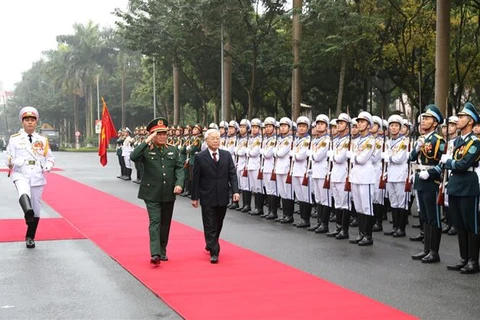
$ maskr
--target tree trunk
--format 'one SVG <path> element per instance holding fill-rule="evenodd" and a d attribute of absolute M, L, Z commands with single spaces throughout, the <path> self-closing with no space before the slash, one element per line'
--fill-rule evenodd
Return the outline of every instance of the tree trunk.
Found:
<path fill-rule="evenodd" d="M 121 79 L 121 127 L 124 128 L 125 128 L 126 124 L 125 123 L 126 118 L 125 109 L 125 76 L 126 78 L 125 71 L 125 67 L 123 64 L 122 68 Z"/>
<path fill-rule="evenodd" d="M 447 105 L 449 77 L 449 55 L 450 33 L 450 0 L 437 0 L 437 13 L 436 36 L 435 74 L 435 103 L 442 113 L 445 114 Z"/>
<path fill-rule="evenodd" d="M 253 60 L 251 74 L 251 80 L 250 87 L 248 90 L 248 104 L 247 119 L 252 119 L 253 111 L 254 100 L 256 75 L 257 66 L 258 52 L 258 45 L 254 44 L 253 45 L 253 53 L 252 51 Z"/>
<path fill-rule="evenodd" d="M 342 56 L 341 67 L 339 77 L 339 85 L 337 101 L 336 112 L 336 116 L 338 116 L 342 111 L 343 96 L 346 68 L 346 56 L 344 53 Z"/>
<path fill-rule="evenodd" d="M 231 41 L 227 41 L 224 46 L 224 50 L 225 54 L 224 59 L 224 97 L 223 101 L 224 119 L 221 120 L 230 121 L 231 119 L 231 94 L 232 72 L 232 46 L 230 42 Z"/>
<path fill-rule="evenodd" d="M 173 123 L 176 127 L 179 123 L 180 117 L 179 98 L 180 86 L 179 81 L 179 77 L 178 62 L 176 57 L 173 64 L 173 84 L 174 102 Z"/>
<path fill-rule="evenodd" d="M 293 8 L 292 31 L 293 35 L 292 36 L 293 65 L 292 76 L 292 120 L 295 121 L 300 114 L 301 92 L 300 53 L 301 35 L 302 33 L 300 20 L 300 16 L 302 12 L 302 0 L 293 0 Z"/>

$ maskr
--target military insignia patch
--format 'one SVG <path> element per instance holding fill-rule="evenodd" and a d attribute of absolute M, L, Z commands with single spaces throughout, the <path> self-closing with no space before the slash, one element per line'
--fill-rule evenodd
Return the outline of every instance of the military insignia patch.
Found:
<path fill-rule="evenodd" d="M 324 141 L 322 141 L 320 145 L 320 147 L 325 147 L 326 146 L 326 142 Z"/>
<path fill-rule="evenodd" d="M 372 143 L 371 145 L 370 143 L 366 145 L 365 148 L 370 150 L 371 148 L 372 150 Z"/>
<path fill-rule="evenodd" d="M 307 141 L 305 141 L 304 144 L 305 147 L 309 146 L 309 142 Z"/>
<path fill-rule="evenodd" d="M 378 142 L 376 142 L 376 146 L 375 144 L 376 149 L 381 149 L 381 144 Z"/>
<path fill-rule="evenodd" d="M 287 141 L 286 139 L 283 144 L 286 145 L 290 144 L 289 143 L 288 139 Z"/>
<path fill-rule="evenodd" d="M 399 150 L 404 150 L 408 147 L 406 145 L 402 143 L 399 148 L 401 149 Z"/>
<path fill-rule="evenodd" d="M 468 152 L 470 154 L 475 154 L 477 150 L 477 147 L 476 147 L 472 145 L 469 149 Z"/>
<path fill-rule="evenodd" d="M 424 148 L 427 152 L 432 150 L 432 145 L 429 141 L 428 143 L 425 143 Z"/>

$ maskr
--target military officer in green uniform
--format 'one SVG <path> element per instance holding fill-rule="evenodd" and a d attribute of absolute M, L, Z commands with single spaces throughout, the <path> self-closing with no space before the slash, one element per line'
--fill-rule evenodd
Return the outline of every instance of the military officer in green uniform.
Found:
<path fill-rule="evenodd" d="M 459 271 L 464 274 L 480 273 L 479 260 L 479 247 L 480 241 L 478 204 L 480 195 L 479 180 L 478 176 L 474 169 L 479 165 L 480 151 L 480 141 L 473 132 L 473 127 L 480 119 L 477 111 L 473 104 L 467 102 L 462 111 L 458 113 L 457 129 L 461 130 L 461 135 L 455 142 L 453 152 L 453 156 L 448 154 L 443 155 L 440 162 L 445 164 L 445 168 L 451 171 L 447 191 L 452 221 L 457 230 L 458 241 L 460 254 L 460 261 L 453 265 L 448 265 L 446 269 Z"/>
<path fill-rule="evenodd" d="M 421 119 L 420 128 L 425 134 L 418 139 L 414 149 L 409 156 L 409 161 L 413 161 L 417 162 L 413 166 L 415 170 L 414 189 L 417 191 L 420 209 L 420 219 L 424 221 L 424 248 L 422 252 L 411 256 L 415 260 L 420 260 L 424 263 L 433 263 L 440 262 L 439 249 L 442 231 L 441 218 L 441 208 L 437 203 L 440 181 L 440 172 L 436 167 L 438 164 L 445 147 L 445 141 L 443 137 L 436 132 L 437 126 L 443 122 L 443 117 L 440 111 L 435 105 L 432 104 L 427 106 L 425 112 L 421 114 Z"/>
<path fill-rule="evenodd" d="M 135 162 L 141 162 L 144 167 L 144 174 L 141 181 L 138 196 L 138 198 L 143 199 L 145 202 L 149 217 L 149 228 L 151 264 L 160 264 L 160 261 L 167 261 L 168 259 L 166 252 L 175 199 L 175 195 L 182 192 L 184 180 L 184 172 L 183 164 L 178 149 L 174 146 L 167 144 L 167 137 L 168 123 L 167 119 L 161 117 L 153 120 L 148 124 L 147 129 L 150 134 L 145 141 L 138 145 L 130 155 L 130 159 Z"/>
<path fill-rule="evenodd" d="M 196 154 L 200 152 L 202 147 L 203 142 L 202 135 L 202 127 L 198 124 L 197 124 L 193 127 L 192 132 L 192 136 L 190 137 L 190 141 L 188 147 L 187 145 L 188 159 L 189 180 L 192 181 L 193 177 L 193 170 L 195 158 Z"/>

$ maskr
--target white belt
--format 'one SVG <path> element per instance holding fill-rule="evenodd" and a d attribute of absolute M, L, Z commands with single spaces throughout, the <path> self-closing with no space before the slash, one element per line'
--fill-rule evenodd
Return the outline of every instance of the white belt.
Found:
<path fill-rule="evenodd" d="M 414 170 L 427 170 L 435 168 L 435 166 L 433 165 L 428 165 L 414 164 L 413 167 Z"/>

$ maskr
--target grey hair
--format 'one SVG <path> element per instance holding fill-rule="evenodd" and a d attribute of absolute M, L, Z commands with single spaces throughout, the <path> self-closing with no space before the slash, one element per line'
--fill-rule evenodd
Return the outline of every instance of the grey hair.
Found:
<path fill-rule="evenodd" d="M 217 133 L 220 137 L 220 133 L 219 130 L 215 129 L 209 129 L 204 133 L 204 137 L 206 141 L 210 135 L 210 134 L 215 133 Z"/>

